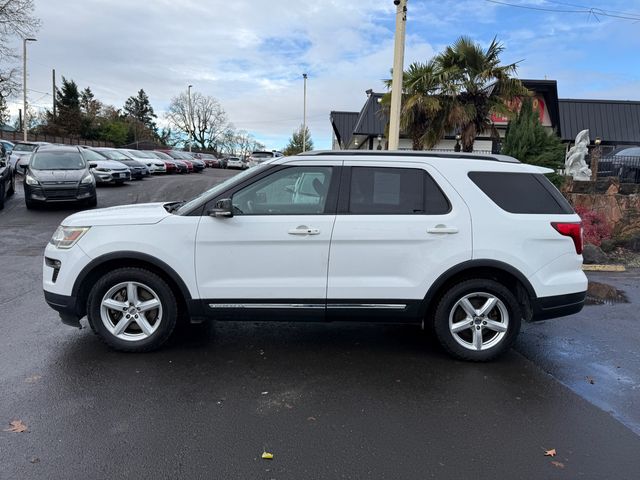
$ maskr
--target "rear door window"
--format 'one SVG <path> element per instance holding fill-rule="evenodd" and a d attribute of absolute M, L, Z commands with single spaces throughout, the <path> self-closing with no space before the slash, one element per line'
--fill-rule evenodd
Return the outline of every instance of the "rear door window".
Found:
<path fill-rule="evenodd" d="M 351 173 L 348 212 L 352 214 L 428 214 L 433 215 L 446 214 L 451 210 L 449 202 L 433 179 L 425 170 L 408 168 L 368 167 L 351 167 Z"/>
<path fill-rule="evenodd" d="M 468 176 L 492 201 L 502 209 L 510 213 L 521 214 L 571 214 L 575 212 L 563 196 L 543 174 L 520 173 L 510 172 L 469 172 Z"/>

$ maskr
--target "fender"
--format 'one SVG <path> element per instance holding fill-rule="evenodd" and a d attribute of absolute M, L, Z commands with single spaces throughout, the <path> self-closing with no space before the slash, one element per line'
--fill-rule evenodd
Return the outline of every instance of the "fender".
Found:
<path fill-rule="evenodd" d="M 81 286 L 85 279 L 91 271 L 103 264 L 115 260 L 122 260 L 131 259 L 143 261 L 153 265 L 168 275 L 177 285 L 186 302 L 188 302 L 192 299 L 191 295 L 186 285 L 176 271 L 164 262 L 150 255 L 139 252 L 131 251 L 116 251 L 100 256 L 94 259 L 82 269 L 75 281 L 72 291 L 72 296 L 77 298 Z"/>
<path fill-rule="evenodd" d="M 510 265 L 496 260 L 486 259 L 477 259 L 463 262 L 453 267 L 446 271 L 432 284 L 424 298 L 421 310 L 424 315 L 426 311 L 433 299 L 437 291 L 449 280 L 456 275 L 467 270 L 477 268 L 492 268 L 503 271 L 512 275 L 519 280 L 524 287 L 530 299 L 536 299 L 537 296 L 531 284 L 524 274 L 517 269 Z"/>

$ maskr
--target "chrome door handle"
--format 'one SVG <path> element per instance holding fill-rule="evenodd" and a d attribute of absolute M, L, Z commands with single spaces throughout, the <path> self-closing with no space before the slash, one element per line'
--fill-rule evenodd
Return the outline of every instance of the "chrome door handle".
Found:
<path fill-rule="evenodd" d="M 427 230 L 427 233 L 440 234 L 455 234 L 459 232 L 458 228 L 454 227 L 447 227 L 446 225 L 440 224 L 434 227 Z"/>
<path fill-rule="evenodd" d="M 294 235 L 317 235 L 320 233 L 320 229 L 311 227 L 308 227 L 304 225 L 301 225 L 297 227 L 289 230 L 287 234 Z"/>

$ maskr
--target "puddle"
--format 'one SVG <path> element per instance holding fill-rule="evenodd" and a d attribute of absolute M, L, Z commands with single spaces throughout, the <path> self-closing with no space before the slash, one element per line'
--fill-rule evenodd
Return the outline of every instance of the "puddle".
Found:
<path fill-rule="evenodd" d="M 623 291 L 617 289 L 613 286 L 608 284 L 591 281 L 589 281 L 585 305 L 610 305 L 622 303 L 630 303 L 626 295 Z"/>

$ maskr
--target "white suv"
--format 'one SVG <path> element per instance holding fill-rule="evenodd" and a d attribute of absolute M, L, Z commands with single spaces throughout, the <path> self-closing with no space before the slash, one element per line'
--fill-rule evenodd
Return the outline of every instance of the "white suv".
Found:
<path fill-rule="evenodd" d="M 197 323 L 204 319 L 397 321 L 431 326 L 444 348 L 458 358 L 485 361 L 505 351 L 517 336 L 522 321 L 533 321 L 572 314 L 582 310 L 588 281 L 582 271 L 582 229 L 579 217 L 543 174 L 546 170 L 500 155 L 445 154 L 426 152 L 346 152 L 332 151 L 276 158 L 247 170 L 187 202 L 122 206 L 78 213 L 66 218 L 45 250 L 43 279 L 45 298 L 67 324 L 80 327 L 79 319 L 86 315 L 92 328 L 111 347 L 126 351 L 147 351 L 161 346 L 170 336 L 181 312 Z"/>

